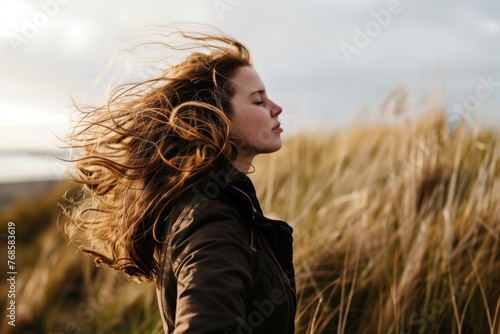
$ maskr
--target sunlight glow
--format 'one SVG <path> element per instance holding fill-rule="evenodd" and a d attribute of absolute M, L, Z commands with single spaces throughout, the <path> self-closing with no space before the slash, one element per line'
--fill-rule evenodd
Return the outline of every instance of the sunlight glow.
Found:
<path fill-rule="evenodd" d="M 31 125 L 63 123 L 68 123 L 68 117 L 64 115 L 56 113 L 48 112 L 39 109 L 27 107 L 7 102 L 0 101 L 0 127 L 8 126 Z"/>
<path fill-rule="evenodd" d="M 33 12 L 33 8 L 27 4 L 21 1 L 17 0 L 0 0 L 0 36 L 4 35 L 8 35 L 19 31 L 22 24 L 22 18 L 27 16 L 29 13 Z"/>
<path fill-rule="evenodd" d="M 500 32 L 500 25 L 499 21 L 493 20 L 494 19 L 489 19 L 484 21 L 479 24 L 479 30 L 482 32 L 489 34 L 496 34 Z"/>
<path fill-rule="evenodd" d="M 81 26 L 77 24 L 72 24 L 68 26 L 68 34 L 72 37 L 76 39 L 82 38 L 83 32 L 82 26 Z"/>

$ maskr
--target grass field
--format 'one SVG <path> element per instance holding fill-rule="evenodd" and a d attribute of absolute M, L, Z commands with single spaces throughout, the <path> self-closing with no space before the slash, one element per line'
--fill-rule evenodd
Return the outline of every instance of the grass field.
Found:
<path fill-rule="evenodd" d="M 398 333 L 500 333 L 500 132 L 461 128 L 451 131 L 447 125 L 439 108 L 414 121 L 395 126 L 377 125 L 347 129 L 330 135 L 300 135 L 287 139 L 282 150 L 272 155 L 259 157 L 255 162 L 256 171 L 250 176 L 255 181 L 265 213 L 289 222 L 294 228 L 298 296 L 297 333 Z M 56 222 L 59 212 L 55 204 L 58 197 L 71 186 L 64 182 L 38 202 L 21 203 L 0 214 L 0 221 L 15 221 L 17 227 L 19 256 L 23 266 L 19 269 L 17 321 L 15 331 L 2 320 L 0 333 L 160 333 L 161 327 L 154 286 L 128 282 L 106 269 L 95 269 L 90 261 L 65 240 L 57 230 Z M 7 295 L 2 285 L 1 297 Z"/>

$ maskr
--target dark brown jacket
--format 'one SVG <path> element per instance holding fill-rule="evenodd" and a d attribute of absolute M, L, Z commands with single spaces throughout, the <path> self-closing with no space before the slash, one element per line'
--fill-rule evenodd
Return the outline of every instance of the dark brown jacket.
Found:
<path fill-rule="evenodd" d="M 295 301 L 295 290 L 292 251 L 291 227 L 284 222 L 268 219 L 263 216 L 252 183 L 245 175 L 224 187 L 218 186 L 210 193 L 195 192 L 183 199 L 168 219 L 166 237 L 162 247 L 157 282 L 157 295 L 165 333 L 222 333 L 235 333 L 290 334 L 294 332 Z"/>

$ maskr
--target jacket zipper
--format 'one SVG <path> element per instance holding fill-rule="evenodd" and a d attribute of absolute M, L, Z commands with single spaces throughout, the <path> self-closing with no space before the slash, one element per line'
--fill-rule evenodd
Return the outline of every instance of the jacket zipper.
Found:
<path fill-rule="evenodd" d="M 285 277 L 290 285 L 291 297 L 291 301 L 290 306 L 292 309 L 292 313 L 295 314 L 296 312 L 296 304 L 297 300 L 296 293 L 292 287 L 292 284 L 288 278 L 288 276 L 285 272 Z M 275 243 L 276 256 L 280 258 L 281 262 L 283 260 L 277 249 L 277 245 L 276 230 L 273 224 L 271 222 L 271 226 L 273 230 L 274 241 Z M 277 266 L 281 266 L 281 265 L 278 260 L 276 264 Z"/>
<path fill-rule="evenodd" d="M 255 214 L 257 211 L 250 197 L 242 190 L 232 185 L 230 186 L 235 189 L 244 195 L 249 201 L 252 207 L 252 219 L 255 219 Z M 295 314 L 296 310 L 296 293 L 291 287 L 291 282 L 289 282 L 290 286 L 291 296 L 292 299 L 290 304 L 289 302 L 289 308 L 290 306 Z M 257 250 L 255 246 L 254 245 L 254 234 L 253 227 L 251 227 L 251 243 L 250 247 L 252 251 L 257 252 Z M 273 227 L 273 233 L 275 244 L 275 249 L 277 246 L 276 231 L 273 225 L 271 224 L 272 229 Z M 281 266 L 279 262 L 275 256 L 275 266 Z M 287 321 L 287 327 L 288 331 L 290 329 L 288 325 L 289 321 Z M 285 290 L 286 290 L 283 285 L 282 287 L 284 291 Z M 275 253 L 279 256 L 279 252 Z M 278 275 L 282 275 L 279 273 L 278 271 Z"/>
<path fill-rule="evenodd" d="M 255 215 L 257 211 L 253 204 L 252 200 L 251 199 L 245 192 L 238 188 L 234 186 L 230 186 L 235 189 L 244 195 L 249 201 L 251 205 L 252 209 L 252 220 L 256 219 L 255 218 Z M 254 244 L 254 233 L 253 226 L 251 226 L 251 234 L 250 247 L 253 252 L 257 252 L 257 249 Z"/>

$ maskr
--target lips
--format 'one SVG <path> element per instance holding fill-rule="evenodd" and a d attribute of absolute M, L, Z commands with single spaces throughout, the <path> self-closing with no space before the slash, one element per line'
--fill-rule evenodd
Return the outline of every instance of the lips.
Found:
<path fill-rule="evenodd" d="M 278 123 L 274 128 L 273 126 L 272 131 L 277 131 L 282 132 L 283 130 L 281 127 L 281 123 Z"/>

